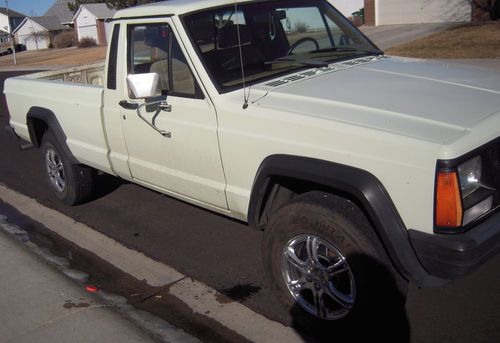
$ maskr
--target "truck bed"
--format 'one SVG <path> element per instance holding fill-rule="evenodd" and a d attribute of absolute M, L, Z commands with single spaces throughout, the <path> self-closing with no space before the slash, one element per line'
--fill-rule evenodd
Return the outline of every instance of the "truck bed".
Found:
<path fill-rule="evenodd" d="M 81 66 L 68 68 L 41 72 L 27 75 L 25 77 L 29 78 L 47 80 L 94 85 L 99 86 L 103 86 L 105 63 L 103 62 L 92 64 Z"/>
<path fill-rule="evenodd" d="M 104 64 L 101 63 L 60 70 L 36 73 L 8 79 L 5 82 L 5 90 L 10 116 L 10 124 L 18 136 L 30 142 L 27 117 L 32 112 L 43 112 L 45 116 L 54 116 L 65 135 L 66 144 L 74 156 L 79 162 L 99 169 L 104 171 L 111 172 L 111 167 L 107 156 L 108 146 L 105 138 L 102 117 L 103 96 Z"/>

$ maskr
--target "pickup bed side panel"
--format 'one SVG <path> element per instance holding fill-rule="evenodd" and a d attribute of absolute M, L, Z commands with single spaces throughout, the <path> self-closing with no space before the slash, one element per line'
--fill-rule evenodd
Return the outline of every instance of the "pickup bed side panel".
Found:
<path fill-rule="evenodd" d="M 108 147 L 105 140 L 102 122 L 102 104 L 103 88 L 96 86 L 80 85 L 51 81 L 35 80 L 21 77 L 6 80 L 5 91 L 11 117 L 10 124 L 19 136 L 30 141 L 29 131 L 27 124 L 27 115 L 33 107 L 46 109 L 54 114 L 66 138 L 66 143 L 73 156 L 81 163 L 109 173 L 113 174 L 108 158 Z"/>

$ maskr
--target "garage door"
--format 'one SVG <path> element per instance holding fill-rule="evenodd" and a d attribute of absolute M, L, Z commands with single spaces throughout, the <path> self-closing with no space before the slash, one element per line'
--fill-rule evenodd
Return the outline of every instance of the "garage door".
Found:
<path fill-rule="evenodd" d="M 38 48 L 39 49 L 47 49 L 49 46 L 49 41 L 45 38 L 40 37 L 37 42 L 32 39 L 31 39 L 26 35 L 21 35 L 23 36 L 19 36 L 19 41 L 23 43 L 26 47 L 27 50 L 37 50 L 37 46 Z"/>
<path fill-rule="evenodd" d="M 78 28 L 78 37 L 80 41 L 83 38 L 88 37 L 92 38 L 96 40 L 97 43 L 98 39 L 98 36 L 97 29 L 96 25 L 94 25 L 90 26 L 82 27 Z"/>
<path fill-rule="evenodd" d="M 419 23 L 454 22 L 465 22 L 471 20 L 471 6 L 469 0 L 378 0 L 376 3 L 376 25 L 410 24 Z"/>

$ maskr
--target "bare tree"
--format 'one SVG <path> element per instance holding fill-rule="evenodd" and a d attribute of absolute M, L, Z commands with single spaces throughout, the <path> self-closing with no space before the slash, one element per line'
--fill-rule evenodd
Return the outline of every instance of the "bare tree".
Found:
<path fill-rule="evenodd" d="M 26 39 L 30 41 L 34 41 L 36 46 L 37 52 L 39 49 L 39 44 L 47 38 L 47 32 L 41 31 L 32 31 L 27 37 Z"/>
<path fill-rule="evenodd" d="M 76 13 L 80 6 L 80 5 L 96 3 L 104 3 L 108 1 L 104 0 L 74 0 L 74 2 L 68 2 L 68 8 L 74 13 Z"/>

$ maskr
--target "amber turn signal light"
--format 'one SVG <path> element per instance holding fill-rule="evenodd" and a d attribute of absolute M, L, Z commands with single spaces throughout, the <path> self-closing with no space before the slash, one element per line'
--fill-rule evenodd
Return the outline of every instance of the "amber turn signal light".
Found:
<path fill-rule="evenodd" d="M 460 190 L 459 186 L 457 173 L 453 171 L 454 172 L 439 172 L 437 181 L 436 204 L 436 225 L 442 227 L 460 227 L 462 224 L 462 219 L 463 215 Z"/>

